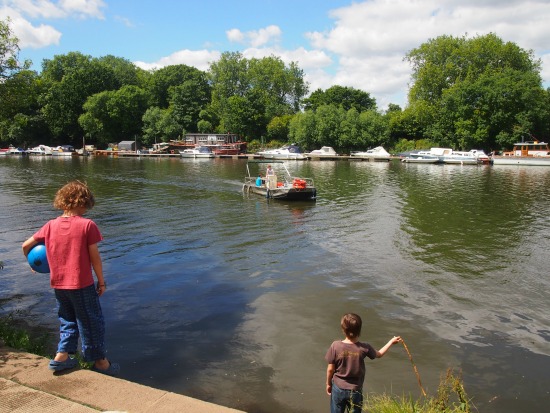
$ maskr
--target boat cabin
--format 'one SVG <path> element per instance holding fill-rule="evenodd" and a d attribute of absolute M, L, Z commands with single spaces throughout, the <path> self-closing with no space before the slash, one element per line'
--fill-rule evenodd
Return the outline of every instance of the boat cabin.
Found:
<path fill-rule="evenodd" d="M 528 141 L 514 144 L 513 150 L 509 152 L 504 152 L 503 155 L 506 156 L 545 156 L 549 153 L 550 149 L 548 144 L 544 142 L 532 141 Z"/>

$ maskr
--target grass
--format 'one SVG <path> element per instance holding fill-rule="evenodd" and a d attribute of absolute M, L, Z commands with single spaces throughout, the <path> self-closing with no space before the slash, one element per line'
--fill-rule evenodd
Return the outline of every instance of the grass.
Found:
<path fill-rule="evenodd" d="M 0 317 L 0 338 L 6 346 L 41 356 L 48 357 L 48 350 L 51 345 L 51 335 L 38 329 L 32 333 L 29 332 L 29 326 L 23 327 L 16 320 L 13 313 L 9 314 L 10 315 Z"/>
<path fill-rule="evenodd" d="M 471 413 L 473 406 L 465 391 L 461 374 L 449 368 L 444 376 L 441 377 L 436 396 L 430 397 L 428 395 L 417 400 L 413 400 L 411 396 L 403 396 L 399 397 L 386 394 L 367 395 L 364 400 L 363 411 L 371 413 Z"/>
<path fill-rule="evenodd" d="M 53 358 L 53 354 L 56 350 L 52 350 L 52 333 L 39 327 L 32 327 L 20 321 L 21 317 L 17 317 L 19 312 L 11 313 L 6 316 L 0 316 L 0 340 L 5 345 L 14 349 L 49 358 Z M 93 363 L 89 363 L 84 361 L 79 353 L 75 355 L 79 362 L 80 368 L 85 369 L 89 369 Z"/>

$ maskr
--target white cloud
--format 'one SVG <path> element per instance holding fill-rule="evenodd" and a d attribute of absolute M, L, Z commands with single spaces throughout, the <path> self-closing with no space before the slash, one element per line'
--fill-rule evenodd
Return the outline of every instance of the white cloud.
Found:
<path fill-rule="evenodd" d="M 550 37 L 550 8 L 547 0 L 535 0 L 528 2 L 513 0 L 506 1 L 448 0 L 436 1 L 432 0 L 400 1 L 373 0 L 366 2 L 356 3 L 332 11 L 330 15 L 335 21 L 332 29 L 325 32 L 305 33 L 313 48 L 325 51 L 337 57 L 337 67 L 332 83 L 359 88 L 373 94 L 377 99 L 379 106 L 383 107 L 390 103 L 398 103 L 404 107 L 407 84 L 410 80 L 410 68 L 403 58 L 410 51 L 430 39 L 441 35 L 472 36 L 494 33 L 505 41 L 510 41 L 527 50 L 534 49 L 537 56 L 543 57 L 543 68 L 547 67 L 550 59 L 545 53 L 549 47 L 546 40 Z M 543 69 L 542 78 L 550 81 L 549 71 Z M 397 96 L 403 96 L 399 102 L 390 101 Z"/>
<path fill-rule="evenodd" d="M 106 7 L 104 0 L 60 0 L 56 2 L 48 0 L 3 0 L 4 7 L 8 7 L 29 18 L 42 18 L 55 19 L 66 18 L 70 16 L 82 18 L 92 17 L 91 18 L 103 19 L 104 17 L 101 9 Z"/>
<path fill-rule="evenodd" d="M 60 8 L 64 10 L 69 14 L 78 16 L 82 18 L 92 17 L 99 19 L 104 19 L 103 13 L 101 9 L 106 7 L 105 1 L 101 0 L 60 0 L 59 3 Z"/>
<path fill-rule="evenodd" d="M 275 25 L 271 25 L 254 31 L 249 31 L 244 33 L 237 29 L 231 29 L 226 32 L 227 38 L 232 42 L 236 42 L 246 44 L 253 48 L 262 46 L 269 43 L 278 43 L 282 33 L 280 28 Z"/>
<path fill-rule="evenodd" d="M 171 65 L 185 64 L 186 65 L 195 67 L 200 70 L 204 71 L 208 70 L 210 63 L 219 60 L 221 53 L 217 51 L 201 50 L 196 51 L 190 50 L 180 50 L 166 57 L 161 58 L 157 62 L 149 63 L 139 61 L 133 62 L 139 67 L 145 70 L 159 69 Z"/>
<path fill-rule="evenodd" d="M 59 44 L 62 34 L 55 27 L 45 24 L 33 25 L 30 20 L 37 19 L 63 19 L 71 17 L 82 18 L 90 18 L 104 19 L 101 9 L 107 6 L 103 0 L 61 0 L 57 2 L 45 0 L 4 0 L 0 7 L 0 17 L 4 20 L 8 17 L 11 19 L 13 32 L 19 40 L 19 46 L 22 48 L 40 48 Z"/>

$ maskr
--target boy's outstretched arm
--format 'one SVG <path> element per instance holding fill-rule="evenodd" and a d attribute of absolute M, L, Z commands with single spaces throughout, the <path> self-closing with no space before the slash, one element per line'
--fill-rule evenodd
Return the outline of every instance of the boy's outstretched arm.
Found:
<path fill-rule="evenodd" d="M 326 393 L 329 395 L 331 395 L 332 389 L 332 380 L 335 370 L 335 365 L 333 364 L 328 364 L 327 370 L 326 387 Z"/>
<path fill-rule="evenodd" d="M 398 343 L 402 341 L 401 337 L 399 336 L 395 336 L 387 342 L 381 349 L 377 351 L 376 357 L 379 358 L 383 357 L 384 355 L 389 349 L 392 345 Z"/>

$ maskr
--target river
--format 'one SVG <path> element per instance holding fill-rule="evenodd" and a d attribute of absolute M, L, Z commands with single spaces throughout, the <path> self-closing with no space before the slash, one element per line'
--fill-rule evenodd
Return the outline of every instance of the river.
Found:
<path fill-rule="evenodd" d="M 548 278 L 550 237 L 550 167 L 427 165 L 341 161 L 289 162 L 293 175 L 313 177 L 319 197 L 315 203 L 284 203 L 241 193 L 246 160 L 220 159 L 207 160 L 92 157 L 61 158 L 3 156 L 0 160 L 1 247 L 0 314 L 16 311 L 27 322 L 57 331 L 56 305 L 47 275 L 32 274 L 21 253 L 21 243 L 46 221 L 58 215 L 51 205 L 56 189 L 73 178 L 87 181 L 94 193 L 97 205 L 86 215 L 98 224 L 105 239 L 100 244 L 108 290 L 101 300 L 107 324 L 108 357 L 121 364 L 124 379 L 255 413 L 315 413 L 329 410 L 325 387 L 325 352 L 333 340 L 342 338 L 338 320 L 345 312 L 356 312 L 363 317 L 362 339 L 380 348 L 394 335 L 401 335 L 409 348 L 425 389 L 434 396 L 441 376 L 451 367 L 462 372 L 466 391 L 480 413 L 541 412 L 550 406 L 550 282 Z M 419 384 L 403 345 L 395 345 L 382 360 L 367 361 L 366 392 L 389 392 L 420 397 Z"/>

